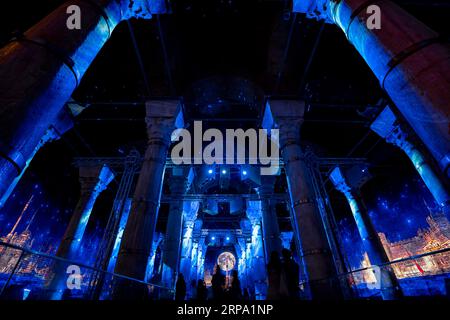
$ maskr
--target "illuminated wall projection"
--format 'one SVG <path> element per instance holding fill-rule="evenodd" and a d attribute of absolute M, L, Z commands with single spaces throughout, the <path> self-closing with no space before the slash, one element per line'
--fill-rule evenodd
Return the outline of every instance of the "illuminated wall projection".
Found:
<path fill-rule="evenodd" d="M 368 184 L 364 194 L 371 194 L 371 197 L 366 197 L 366 203 L 371 218 L 390 261 L 398 260 L 445 249 L 450 247 L 450 226 L 449 217 L 444 213 L 434 200 L 428 189 L 416 174 L 409 174 L 396 181 L 390 179 L 378 180 L 375 187 Z M 446 295 L 445 283 L 450 278 L 450 254 L 446 252 L 441 254 L 434 254 L 403 262 L 393 263 L 393 269 L 404 294 L 412 296 L 431 295 Z M 345 217 L 338 222 L 347 264 L 354 270 L 371 266 L 371 262 L 363 247 L 354 219 L 350 217 Z M 359 292 L 368 296 L 372 294 L 367 284 L 373 282 L 373 272 L 357 272 L 352 279 Z"/>

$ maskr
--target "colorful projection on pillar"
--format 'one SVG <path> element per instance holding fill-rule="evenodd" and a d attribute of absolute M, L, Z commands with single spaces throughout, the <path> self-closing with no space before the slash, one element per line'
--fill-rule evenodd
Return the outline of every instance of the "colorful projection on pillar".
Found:
<path fill-rule="evenodd" d="M 450 241 L 450 228 L 449 217 L 443 213 L 420 178 L 413 174 L 394 181 L 390 179 L 380 179 L 372 185 L 368 185 L 364 188 L 365 202 L 374 226 L 391 261 L 438 250 L 448 248 Z M 450 259 L 446 258 L 430 256 L 425 259 L 419 259 L 413 263 L 395 264 L 394 268 L 396 275 L 399 280 L 404 292 L 408 295 L 420 295 L 422 286 L 434 287 L 431 291 L 427 289 L 428 294 L 438 294 L 445 295 L 445 283 L 443 279 L 450 277 Z M 348 267 L 353 270 L 368 266 L 370 261 L 364 251 L 361 239 L 352 216 L 350 215 L 339 221 L 339 226 L 342 246 Z"/>

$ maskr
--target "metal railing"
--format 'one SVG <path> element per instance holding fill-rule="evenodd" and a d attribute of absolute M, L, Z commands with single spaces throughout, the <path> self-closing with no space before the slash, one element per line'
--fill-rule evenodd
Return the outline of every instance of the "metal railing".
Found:
<path fill-rule="evenodd" d="M 107 300 L 112 299 L 112 292 L 115 284 L 120 281 L 128 286 L 139 286 L 146 289 L 146 298 L 153 299 L 163 297 L 169 300 L 174 294 L 174 290 L 163 286 L 92 267 L 88 265 L 26 248 L 13 244 L 0 241 L 0 299 L 23 300 L 27 299 L 34 300 L 92 299 L 89 288 L 96 284 L 91 283 L 92 275 L 100 273 L 103 277 L 100 300 Z"/>
<path fill-rule="evenodd" d="M 350 298 L 354 299 L 381 298 L 382 292 L 389 284 L 383 281 L 382 273 L 392 273 L 398 281 L 399 288 L 405 297 L 424 296 L 441 296 L 450 297 L 450 248 L 447 248 L 395 260 L 382 264 L 364 267 L 357 269 L 328 278 L 303 281 L 300 285 L 302 287 L 315 283 L 327 283 L 334 284 L 346 281 L 351 289 L 352 295 Z"/>

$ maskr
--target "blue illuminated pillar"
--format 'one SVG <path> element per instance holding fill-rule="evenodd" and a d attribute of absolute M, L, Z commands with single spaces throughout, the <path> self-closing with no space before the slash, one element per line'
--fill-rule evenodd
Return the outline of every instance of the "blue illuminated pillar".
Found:
<path fill-rule="evenodd" d="M 184 250 L 181 247 L 183 220 L 184 216 L 191 220 L 189 224 L 193 227 L 193 220 L 197 213 L 199 202 L 192 202 L 188 201 L 184 202 L 182 198 L 187 191 L 193 179 L 193 172 L 192 168 L 180 167 L 173 167 L 172 174 L 168 181 L 171 194 L 171 200 L 168 217 L 162 257 L 163 264 L 162 279 L 163 286 L 174 288 L 179 271 L 180 250 Z M 192 235 L 192 228 L 188 230 L 190 231 L 189 239 Z M 190 276 L 188 274 L 182 276 Z"/>
<path fill-rule="evenodd" d="M 350 187 L 346 180 L 343 173 L 339 167 L 336 167 L 330 175 L 330 178 L 337 190 L 343 193 L 348 202 L 359 232 L 364 248 L 367 253 L 372 265 L 381 265 L 389 262 L 389 259 L 386 253 L 368 214 L 368 213 L 356 187 Z M 396 278 L 394 273 L 390 267 L 383 267 L 380 271 L 380 276 L 377 280 L 383 299 L 388 300 L 396 299 L 401 297 L 401 292 Z"/>
<path fill-rule="evenodd" d="M 51 126 L 40 140 L 38 144 L 35 148 L 26 162 L 23 169 L 20 174 L 16 177 L 0 199 L 0 208 L 2 208 L 8 199 L 23 176 L 30 164 L 32 160 L 37 153 L 44 145 L 48 143 L 59 139 L 66 131 L 70 130 L 73 126 L 73 122 L 67 111 L 68 110 L 62 110 L 58 116 L 55 124 Z"/>
<path fill-rule="evenodd" d="M 152 247 L 151 254 L 149 257 L 148 266 L 147 264 L 146 278 L 149 283 L 155 271 L 155 263 L 157 251 L 159 246 L 163 239 L 163 235 L 160 233 L 155 233 L 153 242 Z"/>
<path fill-rule="evenodd" d="M 198 274 L 197 278 L 200 279 L 204 279 L 205 273 L 205 257 L 208 246 L 207 246 L 205 237 L 202 237 L 198 247 L 199 249 L 197 265 L 198 265 L 197 270 Z"/>
<path fill-rule="evenodd" d="M 327 21 L 335 24 L 343 30 L 349 41 L 361 55 L 378 79 L 382 87 L 389 95 L 391 99 L 416 133 L 427 147 L 445 174 L 450 175 L 450 143 L 449 116 L 450 92 L 448 85 L 450 81 L 450 44 L 440 37 L 438 33 L 429 28 L 392 1 L 342 0 L 294 0 L 294 11 L 306 13 L 308 17 Z M 379 18 L 380 25 L 375 28 L 371 24 L 376 18 L 375 13 Z M 337 57 L 335 63 L 341 63 Z"/>
<path fill-rule="evenodd" d="M 108 272 L 112 272 L 114 271 L 114 267 L 117 260 L 117 257 L 124 231 L 129 214 L 131 207 L 131 199 L 127 199 L 125 202 L 121 216 L 119 224 L 119 228 L 117 234 L 112 252 L 108 264 L 107 270 Z"/>
<path fill-rule="evenodd" d="M 340 284 L 336 277 L 336 269 L 328 241 L 327 234 L 332 230 L 325 230 L 322 221 L 305 156 L 300 144 L 300 129 L 302 124 L 305 105 L 302 101 L 284 100 L 270 100 L 266 106 L 263 121 L 263 129 L 279 128 L 279 134 L 281 155 L 284 163 L 290 198 L 293 226 L 302 248 L 297 248 L 307 269 L 308 285 L 313 299 L 328 299 L 341 297 Z"/>
<path fill-rule="evenodd" d="M 255 298 L 258 300 L 264 300 L 267 294 L 267 277 L 266 262 L 261 224 L 262 214 L 261 201 L 247 201 L 247 216 L 251 223 L 251 250 L 250 248 L 252 277 L 255 293 Z"/>
<path fill-rule="evenodd" d="M 101 167 L 80 167 L 79 170 L 81 189 L 81 193 L 80 198 L 72 216 L 56 253 L 58 257 L 64 258 L 69 260 L 74 258 L 79 248 L 91 214 L 95 203 L 101 192 L 105 190 L 114 177 L 114 175 L 106 165 Z M 46 288 L 50 299 L 55 300 L 60 300 L 66 287 L 66 271 L 68 264 L 62 262 L 56 261 L 53 267 L 53 277 Z"/>
<path fill-rule="evenodd" d="M 183 224 L 182 239 L 180 261 L 180 271 L 185 278 L 187 284 L 190 284 L 191 276 L 191 270 L 193 266 L 194 234 L 200 232 L 202 225 L 202 220 L 197 220 L 197 214 L 199 207 L 200 202 L 194 201 L 190 202 L 190 206 L 187 207 L 183 213 Z"/>
<path fill-rule="evenodd" d="M 122 21 L 133 17 L 149 19 L 152 13 L 162 13 L 167 11 L 162 0 L 108 0 L 96 1 L 72 0 L 62 5 L 23 34 L 15 38 L 0 50 L 0 198 L 1 200 L 15 179 L 20 176 L 32 158 L 42 138 L 55 121 L 59 113 L 81 81 L 86 71 L 109 38 L 117 25 Z M 80 8 L 81 29 L 68 28 L 68 23 L 74 12 L 68 7 L 74 5 Z"/>
<path fill-rule="evenodd" d="M 246 239 L 241 236 L 237 238 L 237 242 L 235 246 L 236 248 L 236 252 L 238 252 L 238 273 L 241 284 L 241 288 L 244 289 L 248 289 L 249 286 L 248 275 L 249 270 L 247 268 L 247 260 L 250 258 L 247 255 L 246 248 L 247 250 Z"/>
<path fill-rule="evenodd" d="M 198 260 L 199 248 L 198 250 L 199 244 L 199 239 L 194 237 L 192 246 L 191 259 L 191 265 L 189 278 L 192 280 L 198 281 Z"/>
<path fill-rule="evenodd" d="M 148 141 L 147 148 L 137 183 L 128 220 L 123 235 L 115 268 L 116 273 L 141 280 L 145 280 L 148 262 L 153 242 L 153 236 L 157 220 L 164 175 L 166 159 L 171 141 L 172 132 L 183 125 L 182 121 L 183 117 L 179 101 L 170 100 L 148 101 L 146 107 L 146 116 Z M 116 284 L 114 290 L 114 298 L 125 299 L 139 298 L 148 293 L 146 288 L 120 279 Z"/>
<path fill-rule="evenodd" d="M 271 176 L 261 176 L 261 186 L 256 190 L 261 198 L 262 231 L 264 240 L 264 247 L 265 251 L 266 263 L 268 263 L 270 256 L 273 251 L 280 253 L 282 248 L 279 229 L 278 221 L 277 217 L 275 203 L 269 199 L 274 191 L 274 185 L 275 179 Z"/>
<path fill-rule="evenodd" d="M 80 245 L 95 203 L 98 197 L 106 188 L 113 179 L 114 175 L 110 169 L 106 165 L 102 167 L 80 167 L 79 171 L 80 175 L 81 193 L 79 201 L 75 209 L 56 254 L 57 256 L 69 259 L 72 259 L 76 253 Z"/>
<path fill-rule="evenodd" d="M 423 153 L 416 146 L 409 137 L 406 129 L 402 126 L 390 107 L 386 107 L 372 124 L 371 129 L 388 142 L 395 145 L 401 149 L 408 157 L 432 195 L 436 201 L 445 213 L 450 214 L 450 195 L 447 187 L 440 174 L 434 170 L 432 166 Z"/>

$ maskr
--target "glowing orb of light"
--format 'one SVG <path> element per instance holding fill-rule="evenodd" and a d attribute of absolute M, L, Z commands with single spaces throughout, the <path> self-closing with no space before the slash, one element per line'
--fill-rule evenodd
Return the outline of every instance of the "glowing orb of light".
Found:
<path fill-rule="evenodd" d="M 234 255 L 230 252 L 224 252 L 220 254 L 217 260 L 217 263 L 222 270 L 227 272 L 232 270 L 234 268 L 236 261 L 236 259 Z"/>

